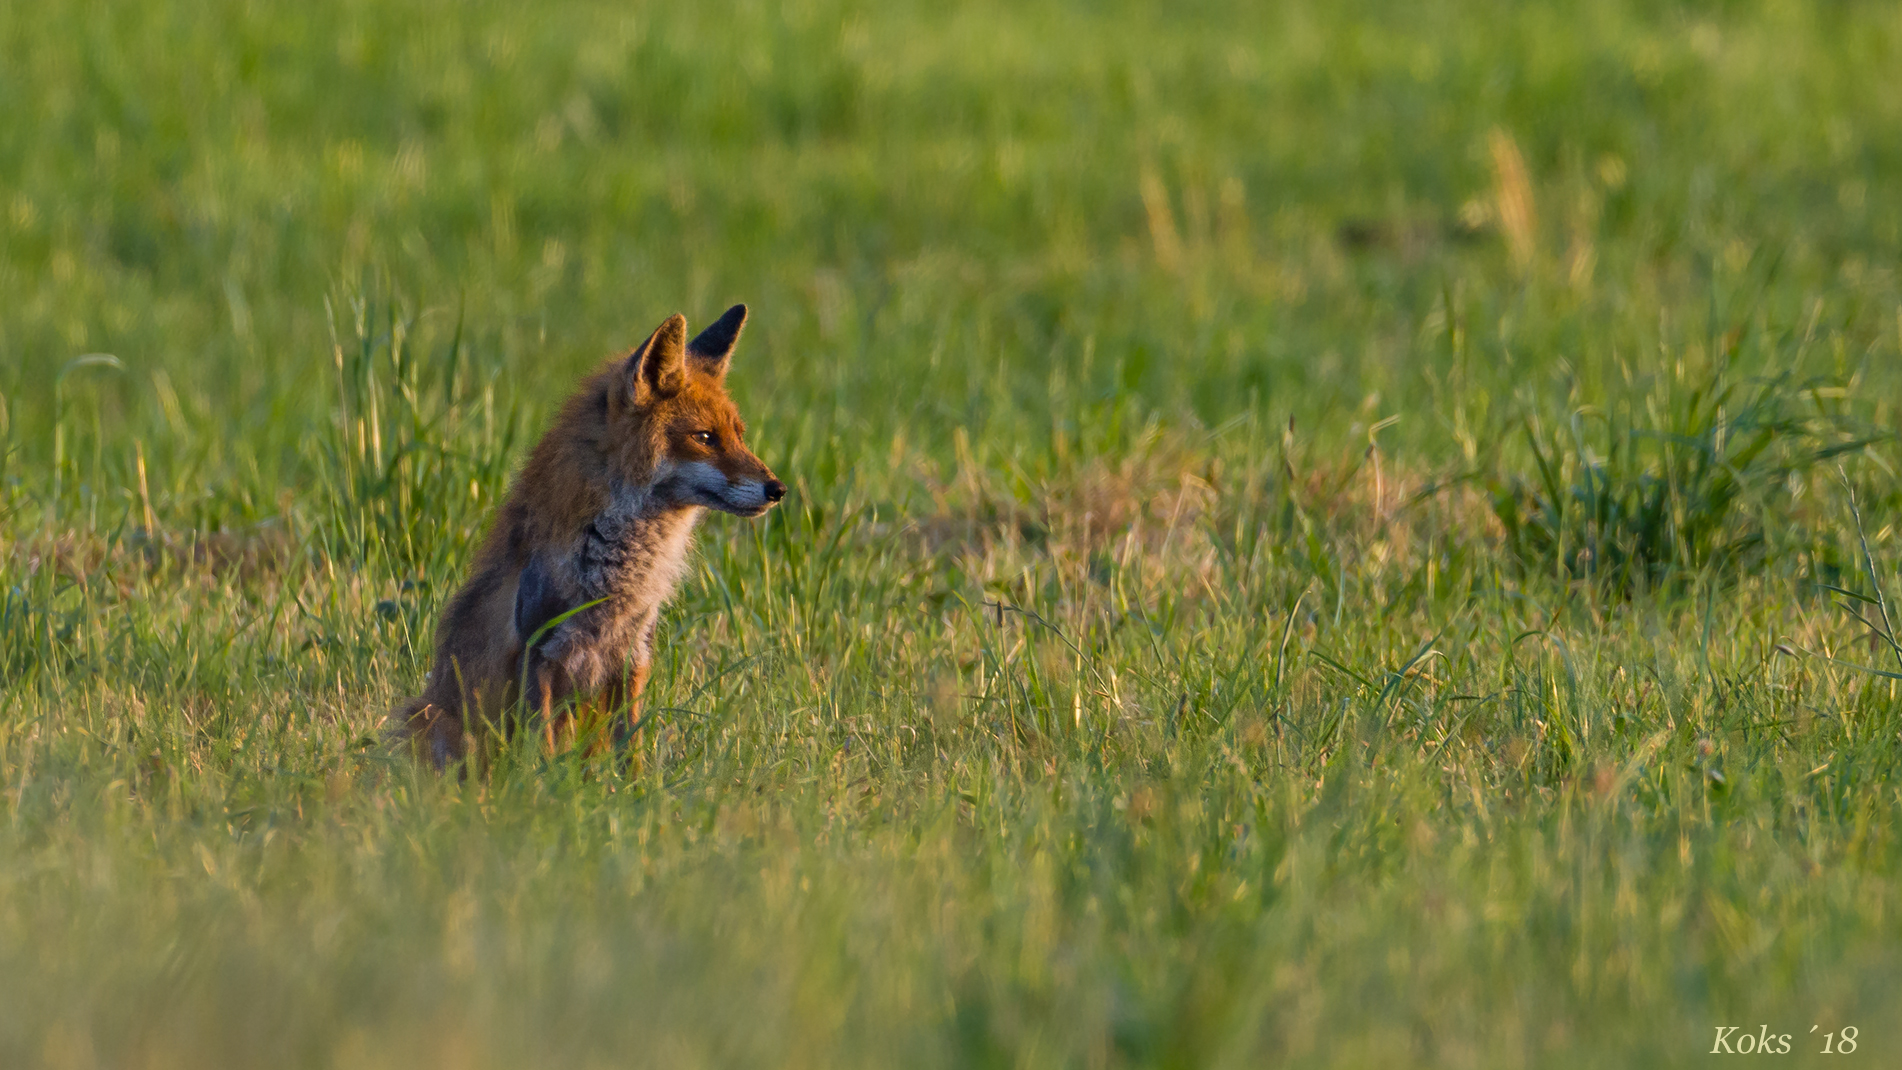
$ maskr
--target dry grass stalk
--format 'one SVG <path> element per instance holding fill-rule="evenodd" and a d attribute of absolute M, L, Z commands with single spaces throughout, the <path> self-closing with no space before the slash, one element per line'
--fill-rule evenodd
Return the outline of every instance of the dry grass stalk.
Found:
<path fill-rule="evenodd" d="M 1515 140 L 1504 128 L 1495 127 L 1489 134 L 1489 146 L 1495 174 L 1494 192 L 1497 216 L 1515 263 L 1523 271 L 1530 267 L 1536 252 L 1536 212 L 1534 199 L 1524 160 Z"/>
<path fill-rule="evenodd" d="M 1158 264 L 1167 272 L 1178 273 L 1185 262 L 1183 246 L 1174 217 L 1166 187 L 1152 166 L 1145 164 L 1141 169 L 1139 181 L 1149 228 Z"/>

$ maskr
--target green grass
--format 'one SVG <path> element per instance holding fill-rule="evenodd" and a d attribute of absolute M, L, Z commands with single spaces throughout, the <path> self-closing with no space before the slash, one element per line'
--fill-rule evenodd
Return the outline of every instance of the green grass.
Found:
<path fill-rule="evenodd" d="M 0 1007 L 0 1066 L 1651 1066 L 1702 1060 L 1719 1025 L 1791 1034 L 1794 1065 L 1850 1025 L 1864 1066 L 1902 1055 L 1902 727 L 1891 602 L 1902 595 L 1895 433 L 1902 392 L 1902 14 L 1884 4 L 1254 4 L 521 5 L 402 2 L 0 5 Z M 519 748 L 467 783 L 422 772 L 374 742 L 384 710 L 421 683 L 433 622 L 523 452 L 579 375 L 677 310 L 702 323 L 736 299 L 754 306 L 731 383 L 761 455 L 795 490 L 766 520 L 709 519 L 693 574 L 665 619 L 638 767 L 625 774 Z"/>

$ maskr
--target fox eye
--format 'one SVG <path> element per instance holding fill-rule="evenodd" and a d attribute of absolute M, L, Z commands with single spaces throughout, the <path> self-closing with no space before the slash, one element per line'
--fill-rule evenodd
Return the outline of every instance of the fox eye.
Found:
<path fill-rule="evenodd" d="M 713 433 L 709 431 L 700 431 L 692 433 L 689 437 L 695 442 L 700 445 L 710 449 L 714 447 L 715 441 L 715 437 Z"/>

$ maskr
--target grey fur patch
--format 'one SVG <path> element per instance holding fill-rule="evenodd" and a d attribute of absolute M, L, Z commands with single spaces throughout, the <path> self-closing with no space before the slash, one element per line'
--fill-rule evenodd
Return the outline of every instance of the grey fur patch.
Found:
<path fill-rule="evenodd" d="M 549 581 L 564 589 L 562 602 L 569 607 L 605 598 L 604 604 L 584 611 L 556 626 L 538 652 L 564 669 L 575 688 L 591 692 L 605 685 L 631 659 L 635 665 L 646 665 L 651 657 L 651 639 L 660 611 L 684 574 L 693 530 L 701 509 L 672 505 L 645 487 L 616 487 L 611 506 L 593 519 L 578 538 L 570 555 L 549 573 Z"/>
<path fill-rule="evenodd" d="M 431 738 L 429 742 L 430 758 L 437 771 L 443 770 L 458 757 L 453 751 L 448 742 L 438 735 Z"/>
<path fill-rule="evenodd" d="M 541 558 L 532 558 L 519 577 L 514 612 L 514 622 L 518 642 L 526 645 L 550 621 L 567 611 L 569 604 L 562 596 Z"/>

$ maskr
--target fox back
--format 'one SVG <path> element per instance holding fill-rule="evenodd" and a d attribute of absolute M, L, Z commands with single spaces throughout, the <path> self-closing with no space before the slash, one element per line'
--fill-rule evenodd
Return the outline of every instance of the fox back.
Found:
<path fill-rule="evenodd" d="M 392 711 L 392 734 L 409 740 L 439 768 L 467 756 L 472 734 L 510 723 L 510 712 L 524 707 L 537 713 L 550 748 L 585 728 L 597 747 L 606 741 L 600 728 L 623 740 L 637 722 L 659 613 L 684 572 L 693 528 L 709 507 L 748 518 L 761 515 L 782 499 L 787 489 L 744 443 L 745 427 L 723 384 L 747 311 L 741 304 L 688 343 L 684 316 L 672 315 L 632 354 L 611 361 L 582 384 L 532 451 L 476 555 L 468 579 L 448 602 L 437 630 L 435 659 L 423 694 Z"/>

